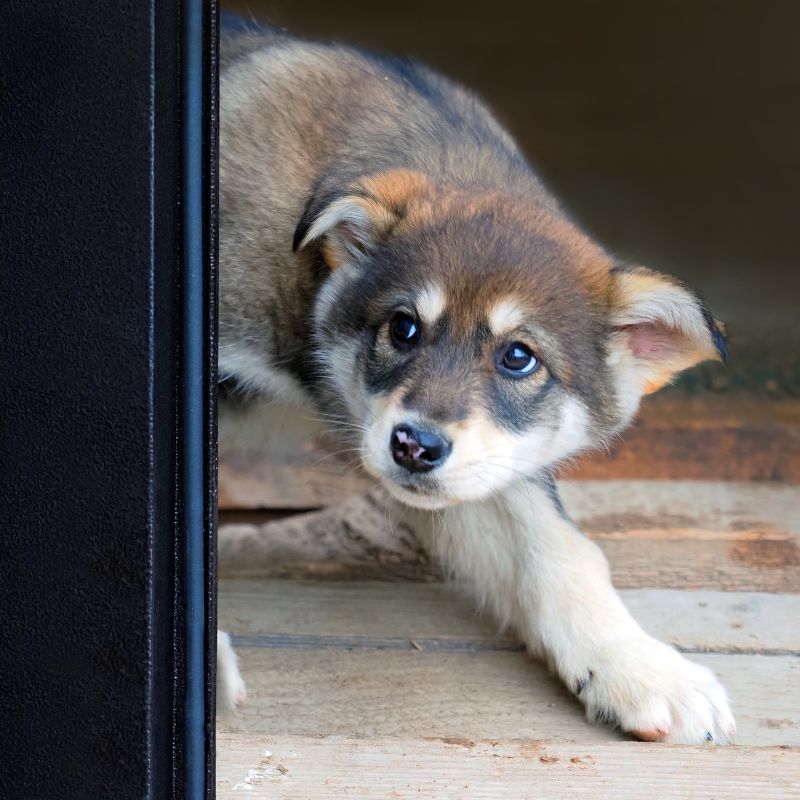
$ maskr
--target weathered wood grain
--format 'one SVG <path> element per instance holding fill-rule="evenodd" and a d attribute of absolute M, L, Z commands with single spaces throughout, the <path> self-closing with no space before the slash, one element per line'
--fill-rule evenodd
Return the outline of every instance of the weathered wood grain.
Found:
<path fill-rule="evenodd" d="M 776 539 L 760 538 L 758 531 L 744 531 L 742 536 L 708 539 L 680 539 L 674 537 L 675 531 L 665 530 L 663 538 L 635 539 L 596 539 L 610 562 L 614 584 L 619 588 L 635 588 L 652 587 L 693 590 L 710 589 L 725 591 L 795 592 L 800 591 L 800 553 L 796 539 Z"/>
<path fill-rule="evenodd" d="M 544 667 L 520 652 L 477 651 L 469 653 L 386 650 L 349 650 L 342 648 L 297 649 L 280 647 L 238 648 L 248 692 L 247 704 L 236 715 L 219 719 L 225 730 L 298 735 L 306 734 L 376 736 L 452 736 L 472 738 L 558 738 L 590 743 L 624 740 L 623 734 L 586 723 L 581 706 Z M 800 745 L 800 658 L 793 656 L 695 654 L 690 658 L 713 669 L 729 691 L 738 729 L 737 743 L 750 745 L 783 744 Z"/>
<path fill-rule="evenodd" d="M 800 592 L 800 548 L 794 538 L 763 538 L 755 531 L 703 539 L 679 538 L 680 531 L 666 529 L 654 532 L 647 538 L 614 538 L 595 537 L 609 561 L 615 586 L 620 589 L 658 588 L 667 589 L 774 592 Z M 263 577 L 342 580 L 405 580 L 425 582 L 441 582 L 441 568 L 415 549 L 382 548 L 374 544 L 362 553 L 335 552 L 319 559 L 312 553 L 287 546 L 276 538 L 287 531 L 287 527 L 233 525 L 220 528 L 221 575 L 227 577 Z M 320 520 L 320 526 L 328 524 L 326 520 Z"/>
<path fill-rule="evenodd" d="M 430 639 L 477 642 L 514 642 L 511 634 L 499 634 L 493 620 L 477 613 L 472 602 L 452 588 L 439 584 L 423 584 L 372 582 L 306 582 L 240 579 L 219 581 L 219 625 L 234 634 L 281 634 L 298 637 L 336 637 L 345 642 L 369 644 L 369 637 L 391 638 L 409 647 L 409 642 Z M 780 595 L 760 593 L 694 592 L 662 590 L 630 590 L 620 593 L 632 614 L 647 631 L 685 651 L 735 653 L 800 653 L 800 595 Z"/>
<path fill-rule="evenodd" d="M 562 499 L 571 516 L 583 529 L 600 533 L 641 529 L 698 529 L 735 532 L 744 530 L 783 531 L 800 534 L 800 515 L 798 511 L 800 491 L 797 487 L 764 483 L 662 480 L 635 480 L 583 481 L 571 480 L 559 482 Z"/>
<path fill-rule="evenodd" d="M 646 399 L 635 423 L 611 449 L 610 454 L 593 454 L 581 460 L 575 467 L 565 470 L 562 476 L 584 480 L 599 479 L 659 479 L 692 480 L 800 482 L 800 403 L 743 396 L 716 396 L 705 393 L 697 396 L 667 394 Z"/>
<path fill-rule="evenodd" d="M 218 736 L 217 797 L 221 799 L 247 797 L 286 800 L 355 797 L 382 798 L 431 798 L 450 800 L 513 798 L 517 800 L 592 798 L 661 798 L 677 800 L 773 800 L 800 797 L 800 752 L 794 748 L 690 748 L 640 743 L 582 744 L 530 739 L 501 740 L 448 737 L 362 739 L 325 736 L 284 736 L 220 732 Z"/>

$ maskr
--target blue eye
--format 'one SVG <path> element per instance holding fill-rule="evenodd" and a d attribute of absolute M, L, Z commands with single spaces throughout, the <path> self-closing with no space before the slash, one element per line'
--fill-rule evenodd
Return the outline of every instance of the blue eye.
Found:
<path fill-rule="evenodd" d="M 518 342 L 513 342 L 501 348 L 498 353 L 497 366 L 499 371 L 507 376 L 516 378 L 525 377 L 535 372 L 540 362 L 531 350 L 525 344 Z"/>
<path fill-rule="evenodd" d="M 414 347 L 418 344 L 420 337 L 419 327 L 413 317 L 403 312 L 398 312 L 391 319 L 389 328 L 391 340 L 395 347 L 401 350 L 408 350 Z"/>

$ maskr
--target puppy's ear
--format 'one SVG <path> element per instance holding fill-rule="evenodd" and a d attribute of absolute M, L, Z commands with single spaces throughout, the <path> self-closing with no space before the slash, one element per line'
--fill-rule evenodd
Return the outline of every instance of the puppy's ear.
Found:
<path fill-rule="evenodd" d="M 294 235 L 293 249 L 296 253 L 314 242 L 318 242 L 323 260 L 333 270 L 346 262 L 356 263 L 387 240 L 395 228 L 408 214 L 410 204 L 424 194 L 428 182 L 421 174 L 406 170 L 392 170 L 361 179 L 346 189 L 310 199 Z"/>
<path fill-rule="evenodd" d="M 633 382 L 630 388 L 642 394 L 650 393 L 662 387 L 681 371 L 705 360 L 714 359 L 727 363 L 727 349 L 722 324 L 716 321 L 702 302 L 692 291 L 675 279 L 645 268 L 618 267 L 611 271 L 611 350 L 617 361 L 626 365 L 626 382 Z"/>

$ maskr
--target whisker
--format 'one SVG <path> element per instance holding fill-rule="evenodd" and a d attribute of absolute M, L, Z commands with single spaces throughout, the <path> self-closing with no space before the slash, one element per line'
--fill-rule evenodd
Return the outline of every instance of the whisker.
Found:
<path fill-rule="evenodd" d="M 361 455 L 362 449 L 361 447 L 348 447 L 350 448 L 345 448 L 332 452 L 320 457 L 320 458 L 313 462 L 312 467 L 318 467 L 323 462 L 329 459 L 351 452 L 357 452 Z"/>

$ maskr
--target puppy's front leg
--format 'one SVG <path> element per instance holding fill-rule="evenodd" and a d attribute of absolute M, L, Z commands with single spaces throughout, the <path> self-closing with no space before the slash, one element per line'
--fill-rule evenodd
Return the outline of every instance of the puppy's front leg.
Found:
<path fill-rule="evenodd" d="M 607 562 L 601 551 L 572 524 L 561 508 L 554 486 L 531 483 L 513 486 L 487 502 L 448 509 L 433 529 L 433 545 L 449 569 L 473 588 L 480 603 L 491 608 L 503 623 L 514 627 L 531 651 L 542 656 L 586 706 L 588 719 L 614 723 L 642 739 L 675 743 L 730 742 L 736 730 L 724 689 L 709 669 L 689 661 L 674 649 L 647 635 L 630 615 L 611 584 Z"/>

